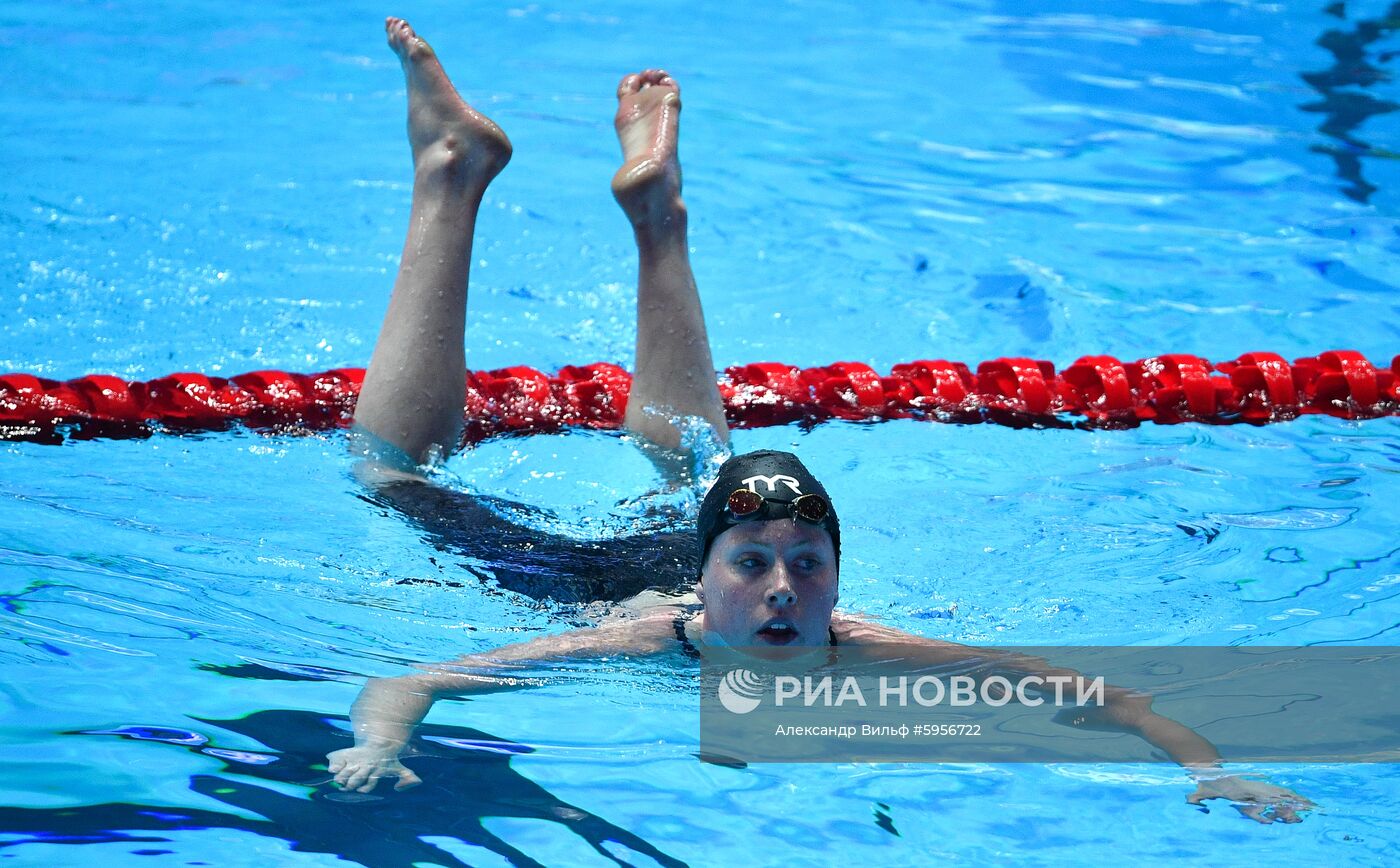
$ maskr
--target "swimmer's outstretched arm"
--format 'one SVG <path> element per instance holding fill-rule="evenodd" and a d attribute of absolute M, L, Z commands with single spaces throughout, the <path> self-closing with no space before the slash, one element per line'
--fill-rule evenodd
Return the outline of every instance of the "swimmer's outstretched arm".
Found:
<path fill-rule="evenodd" d="M 413 464 L 424 463 L 435 449 L 446 456 L 459 446 L 465 397 L 464 322 L 475 219 L 486 187 L 511 158 L 511 144 L 500 128 L 461 99 L 431 49 L 401 18 L 386 20 L 387 41 L 402 63 L 408 93 L 408 135 L 413 154 L 414 180 L 409 227 L 389 307 L 366 373 L 354 416 L 357 427 L 403 452 Z"/>
<path fill-rule="evenodd" d="M 370 679 L 350 710 L 356 746 L 328 753 L 328 767 L 339 787 L 364 793 L 372 791 L 381 778 L 397 778 L 395 789 L 406 789 L 422 781 L 400 761 L 399 755 L 438 697 L 486 694 L 530 687 L 536 683 L 533 679 L 512 677 L 513 665 L 625 655 L 649 655 L 675 648 L 672 622 L 676 611 L 661 607 L 635 619 L 536 639 L 502 647 L 486 654 L 464 656 L 452 662 L 423 667 L 423 671 L 409 676 Z"/>
<path fill-rule="evenodd" d="M 1108 685 L 1103 707 L 1093 709 L 1085 708 L 1078 725 L 1134 734 L 1166 753 L 1174 761 L 1189 771 L 1197 784 L 1197 789 L 1185 798 L 1189 804 L 1198 805 L 1210 799 L 1227 798 L 1246 818 L 1268 825 L 1276 820 L 1288 823 L 1302 822 L 1298 812 L 1316 807 L 1310 800 L 1288 789 L 1262 781 L 1248 779 L 1224 773 L 1220 753 L 1211 742 L 1183 724 L 1152 711 L 1152 696 Z M 1012 654 L 1001 666 L 1007 673 L 1023 675 L 1083 677 L 1081 673 L 1048 665 L 1045 660 Z"/>
<path fill-rule="evenodd" d="M 1215 798 L 1229 799 L 1244 816 L 1266 825 L 1277 820 L 1287 823 L 1302 822 L 1297 812 L 1316 807 L 1310 800 L 1283 787 L 1222 773 L 1222 758 L 1213 744 L 1190 728 L 1152 710 L 1152 696 L 1107 685 L 1102 708 L 1083 707 L 1077 726 L 1134 734 L 1166 753 L 1171 759 L 1188 770 L 1199 786 L 1186 800 L 1193 805 Z M 1054 678 L 1083 679 L 1083 673 L 1053 665 L 1041 658 L 916 637 L 901 631 L 844 616 L 834 626 L 843 643 L 909 643 L 933 650 L 936 662 L 955 664 L 975 659 L 981 661 L 977 674 L 984 678 L 999 674 L 1014 682 L 1025 675 L 1040 678 L 1040 692 L 1052 698 Z"/>
<path fill-rule="evenodd" d="M 621 79 L 615 124 L 625 161 L 612 180 L 612 191 L 632 227 L 639 254 L 636 361 L 624 426 L 663 447 L 673 449 L 681 445 L 681 432 L 672 421 L 679 417 L 700 417 L 709 423 L 723 442 L 728 442 L 728 427 L 715 379 L 715 370 L 699 297 L 689 260 L 687 211 L 681 197 L 681 169 L 678 156 L 679 86 L 665 71 L 647 70 Z"/>

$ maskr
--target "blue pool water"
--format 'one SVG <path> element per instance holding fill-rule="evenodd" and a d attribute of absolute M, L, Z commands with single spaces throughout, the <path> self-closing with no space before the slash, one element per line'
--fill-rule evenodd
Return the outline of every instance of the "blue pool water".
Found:
<path fill-rule="evenodd" d="M 947 1 L 874 4 L 620 2 L 586 13 L 573 4 L 155 3 L 38 2 L 0 7 L 0 300 L 0 371 L 149 378 L 176 371 L 318 370 L 367 362 L 397 263 L 410 192 L 401 77 L 380 31 L 384 13 L 408 16 L 432 42 L 467 96 L 511 134 L 516 158 L 492 188 L 479 223 L 467 342 L 471 368 L 631 361 L 635 267 L 628 231 L 606 187 L 619 158 L 610 119 L 616 78 L 643 65 L 665 65 L 684 86 L 683 154 L 693 256 L 719 366 L 767 359 L 806 364 L 1029 355 L 1065 365 L 1084 354 L 1196 353 L 1218 360 L 1261 349 L 1293 357 L 1349 346 L 1384 364 L 1400 349 L 1395 10 L 1385 3 Z M 431 720 L 451 737 L 525 746 L 488 763 L 443 760 L 445 785 L 407 801 L 329 802 L 311 763 L 364 679 L 580 623 L 579 611 L 518 598 L 481 582 L 401 517 L 362 499 L 341 437 L 234 432 L 141 440 L 0 445 L 0 729 L 0 856 L 25 864 L 334 864 L 338 854 L 370 864 L 613 864 L 590 843 L 639 864 L 1080 863 L 1110 859 L 1375 865 L 1397 849 L 1400 779 L 1390 766 L 1285 766 L 1273 775 L 1326 807 L 1300 826 L 1255 826 L 1224 807 L 1188 808 L 1186 778 L 1172 766 L 757 766 L 738 771 L 699 763 L 694 680 L 672 663 L 583 665 L 552 673 L 546 688 L 437 707 Z M 1038 431 L 901 422 L 739 431 L 736 446 L 793 448 L 824 478 L 845 516 L 842 605 L 914 633 L 962 642 L 1015 644 L 1396 644 L 1400 628 L 1400 425 L 1313 417 L 1269 428 L 1178 426 L 1118 432 Z M 633 444 L 607 433 L 490 442 L 448 462 L 450 483 L 555 509 L 561 526 L 606 527 L 659 481 Z M 278 756 L 268 765 L 207 749 Z"/>

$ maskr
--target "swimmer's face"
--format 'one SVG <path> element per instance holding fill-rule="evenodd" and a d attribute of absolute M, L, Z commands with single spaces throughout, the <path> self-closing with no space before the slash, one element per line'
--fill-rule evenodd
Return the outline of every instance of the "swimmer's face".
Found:
<path fill-rule="evenodd" d="M 822 528 L 807 523 L 781 519 L 743 522 L 716 536 L 706 560 L 698 592 L 704 604 L 703 626 L 705 631 L 731 646 L 818 646 L 828 644 L 831 614 L 838 598 L 838 568 L 831 538 Z"/>

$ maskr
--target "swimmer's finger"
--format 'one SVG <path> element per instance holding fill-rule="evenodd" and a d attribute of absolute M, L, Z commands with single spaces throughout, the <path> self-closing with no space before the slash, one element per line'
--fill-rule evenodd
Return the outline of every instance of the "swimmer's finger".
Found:
<path fill-rule="evenodd" d="M 1255 804 L 1237 804 L 1233 806 L 1244 816 L 1261 824 L 1271 824 L 1275 821 L 1265 813 L 1267 806 Z"/>
<path fill-rule="evenodd" d="M 1287 804 L 1280 804 L 1275 806 L 1275 816 L 1278 820 L 1288 824 L 1302 822 L 1302 818 L 1298 816 L 1294 808 Z"/>
<path fill-rule="evenodd" d="M 356 792 L 363 793 L 370 793 L 375 789 L 382 775 L 376 771 L 370 774 L 367 781 L 355 789 Z"/>
<path fill-rule="evenodd" d="M 370 778 L 373 768 L 369 763 L 356 766 L 349 770 L 350 774 L 346 777 L 342 784 L 346 789 L 353 790 L 358 790 Z"/>
<path fill-rule="evenodd" d="M 350 788 L 352 779 L 363 770 L 360 765 L 348 764 L 335 776 L 335 783 L 344 788 Z"/>
<path fill-rule="evenodd" d="M 1289 807 L 1299 810 L 1315 810 L 1318 806 L 1313 801 L 1304 796 L 1288 791 L 1287 794 Z"/>
<path fill-rule="evenodd" d="M 396 791 L 404 790 L 418 785 L 422 783 L 421 779 L 410 769 L 401 766 L 399 772 L 398 780 L 394 787 Z"/>
<path fill-rule="evenodd" d="M 344 787 L 354 772 L 356 767 L 352 766 L 347 763 L 343 763 L 341 767 L 334 775 L 333 782 L 338 786 Z"/>

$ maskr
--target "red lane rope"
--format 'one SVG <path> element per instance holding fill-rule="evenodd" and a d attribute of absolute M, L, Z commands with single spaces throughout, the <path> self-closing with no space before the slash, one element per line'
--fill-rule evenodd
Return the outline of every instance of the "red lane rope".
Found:
<path fill-rule="evenodd" d="M 1289 362 L 1274 353 L 1256 352 L 1219 364 L 1188 354 L 1168 354 L 1126 363 L 1109 356 L 1085 356 L 1058 373 L 1050 361 L 1003 357 L 978 364 L 975 374 L 965 363 L 924 359 L 894 366 L 887 376 L 855 361 L 805 369 L 777 362 L 729 367 L 718 382 L 731 423 L 739 428 L 836 419 L 859 421 L 910 418 L 959 423 L 987 422 L 1017 427 L 1131 428 L 1146 420 L 1158 423 L 1265 424 L 1317 413 L 1357 420 L 1400 414 L 1400 355 L 1379 369 L 1355 351 L 1337 350 Z M 341 368 L 311 375 L 260 370 L 227 379 L 183 372 L 141 383 L 98 374 L 61 382 L 25 374 L 0 375 L 0 438 L 60 442 L 66 437 L 141 437 L 157 432 L 216 430 L 235 424 L 291 431 L 332 428 L 349 424 L 364 375 L 363 369 Z M 523 366 L 467 374 L 466 439 L 473 443 L 496 435 L 546 432 L 569 426 L 618 428 L 625 411 L 631 376 L 617 365 L 600 363 L 566 367 L 551 375 Z"/>

